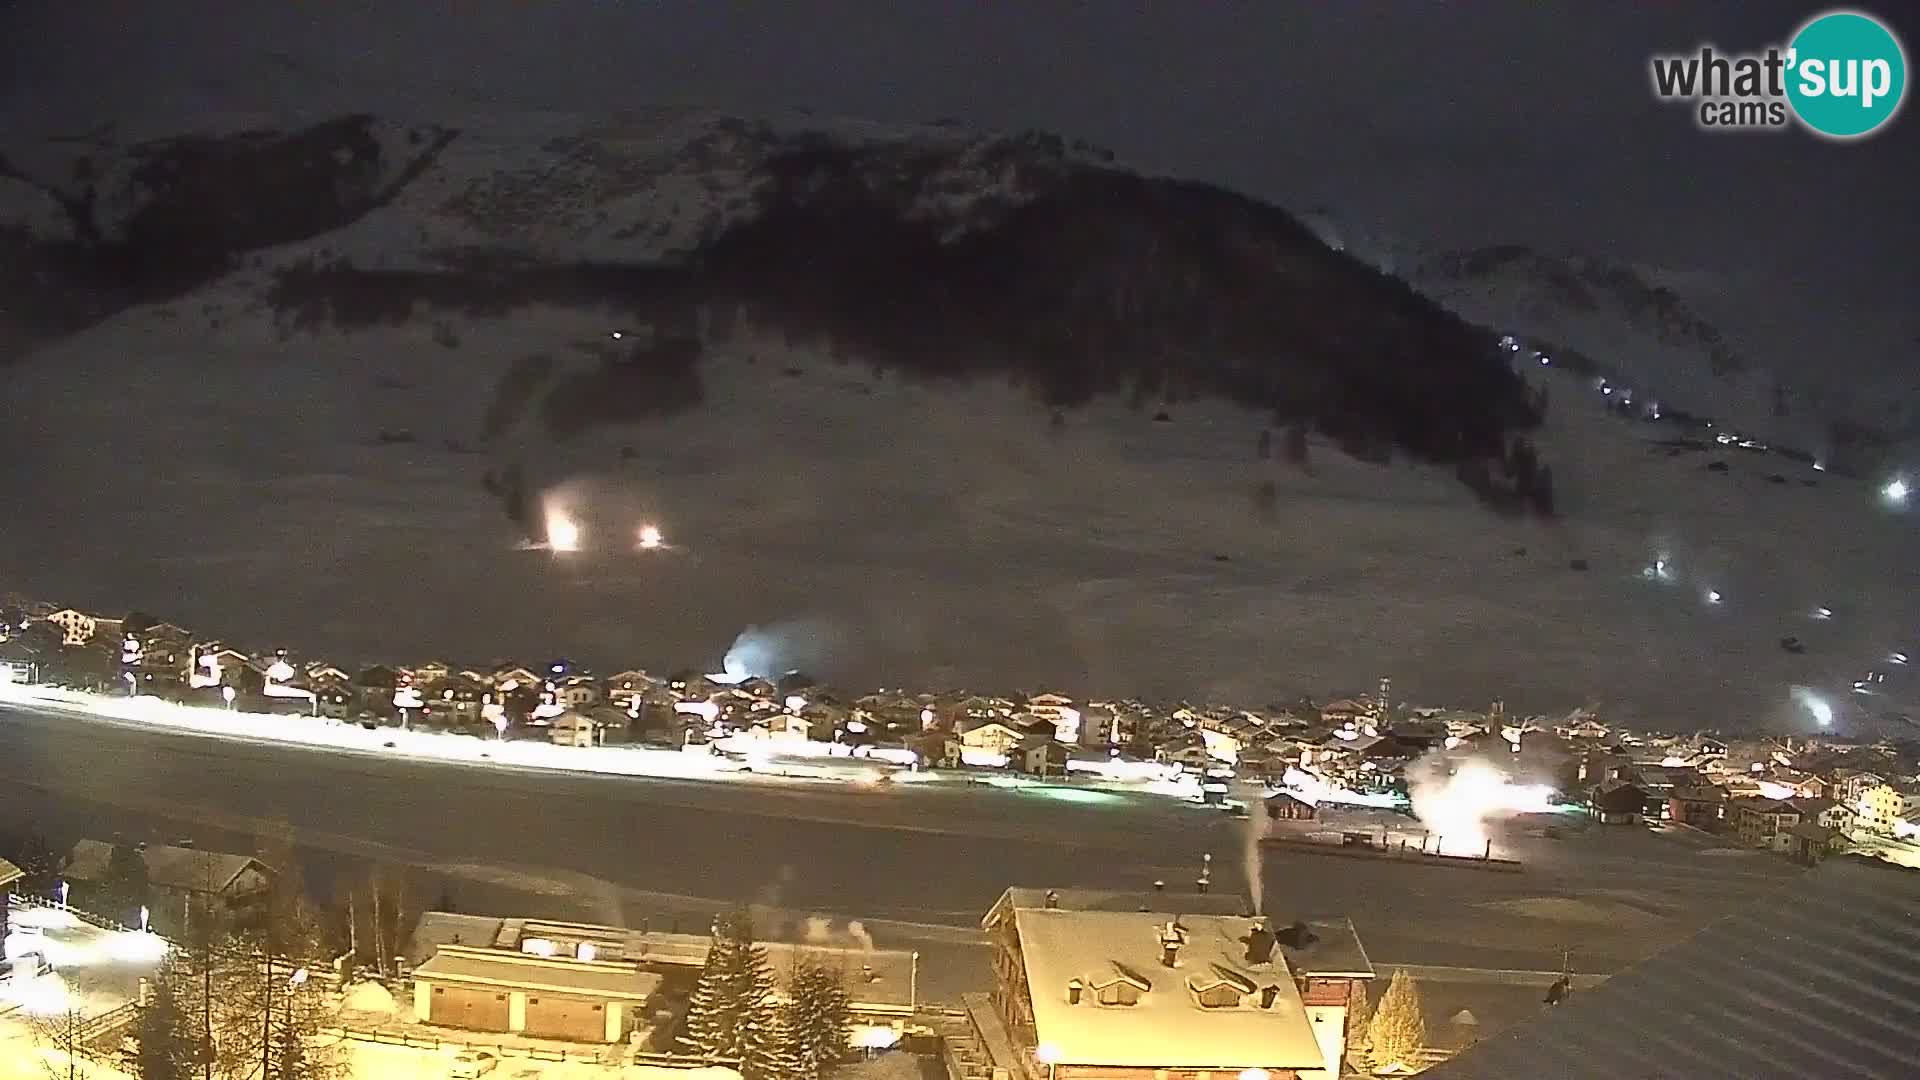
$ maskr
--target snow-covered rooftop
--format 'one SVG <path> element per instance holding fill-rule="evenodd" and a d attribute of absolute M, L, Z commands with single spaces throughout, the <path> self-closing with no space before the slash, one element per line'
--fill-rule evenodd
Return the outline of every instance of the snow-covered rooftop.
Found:
<path fill-rule="evenodd" d="M 663 977 L 639 969 L 637 965 L 548 958 L 485 948 L 446 946 L 413 972 L 416 980 L 475 984 L 593 995 L 644 1001 L 658 989 Z"/>
<path fill-rule="evenodd" d="M 1243 897 L 1230 893 L 1139 891 L 1010 886 L 982 919 L 982 928 L 991 931 L 1016 911 L 1052 909 L 1091 912 L 1157 913 L 1162 920 L 1170 917 L 1184 921 L 1191 916 L 1246 916 L 1249 908 Z M 1293 971 L 1305 976 L 1343 976 L 1371 978 L 1375 972 L 1350 920 L 1344 917 L 1306 917 L 1291 919 L 1269 917 L 1266 924 L 1278 934 L 1277 947 Z"/>
<path fill-rule="evenodd" d="M 598 960 L 628 962 L 657 970 L 664 967 L 697 968 L 704 963 L 710 942 L 709 935 L 658 932 L 592 924 L 494 917 L 432 911 L 423 914 L 413 936 L 411 949 L 416 957 L 439 957 L 477 947 L 498 952 L 510 960 L 523 954 L 528 942 L 539 940 L 552 944 L 559 955 L 574 955 L 581 943 L 592 944 Z M 914 954 L 909 951 L 867 948 L 859 941 L 847 941 L 843 948 L 831 943 L 760 942 L 776 975 L 783 979 L 799 960 L 806 958 L 841 972 L 856 1012 L 891 1014 L 910 1010 L 915 1003 Z"/>
<path fill-rule="evenodd" d="M 1041 1052 L 1057 1064 L 1152 1068 L 1243 1069 L 1316 1069 L 1325 1063 L 1284 955 L 1276 948 L 1266 963 L 1248 964 L 1246 942 L 1255 920 L 1224 916 L 1185 916 L 1178 921 L 1185 938 L 1171 969 L 1163 964 L 1162 936 L 1169 919 L 1154 913 L 1020 909 L 1014 913 Z M 1099 1004 L 1097 990 L 1120 979 L 1140 989 L 1135 1005 Z M 1239 990 L 1237 1002 L 1219 1006 L 1202 1005 L 1200 993 L 1213 986 Z M 1077 981 L 1084 990 L 1074 1004 L 1069 986 Z"/>

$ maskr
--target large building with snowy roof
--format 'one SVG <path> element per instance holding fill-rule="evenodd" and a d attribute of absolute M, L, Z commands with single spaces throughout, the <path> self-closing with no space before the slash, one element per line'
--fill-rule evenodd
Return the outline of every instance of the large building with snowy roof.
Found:
<path fill-rule="evenodd" d="M 1344 1052 L 1348 996 L 1374 972 L 1348 920 L 1279 922 L 1228 911 L 1229 899 L 1197 895 L 1084 893 L 1078 890 L 1009 890 L 983 920 L 993 951 L 995 990 L 968 1001 L 968 1012 L 995 1065 L 1017 1080 L 1200 1080 L 1205 1077 L 1330 1078 L 1339 1076 Z"/>

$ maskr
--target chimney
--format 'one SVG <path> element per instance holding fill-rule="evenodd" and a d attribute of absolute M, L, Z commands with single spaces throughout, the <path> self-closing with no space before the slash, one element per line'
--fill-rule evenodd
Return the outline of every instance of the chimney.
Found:
<path fill-rule="evenodd" d="M 1068 993 L 1068 1000 L 1070 1005 L 1078 1005 L 1081 1001 L 1084 987 L 1082 981 L 1076 978 L 1069 981 L 1067 989 Z"/>
<path fill-rule="evenodd" d="M 1161 964 L 1169 969 L 1177 967 L 1178 955 L 1185 939 L 1185 930 L 1178 925 L 1177 920 L 1171 920 L 1160 928 Z"/>
<path fill-rule="evenodd" d="M 1262 988 L 1260 995 L 1260 1008 L 1265 1009 L 1272 1009 L 1279 992 L 1279 986 L 1270 984 Z"/>
<path fill-rule="evenodd" d="M 1245 962 L 1250 965 L 1264 965 L 1270 963 L 1276 943 L 1275 935 L 1267 928 L 1264 921 L 1256 921 L 1246 940 Z"/>
<path fill-rule="evenodd" d="M 876 981 L 876 976 L 870 964 L 863 964 L 861 970 L 863 982 L 870 983 Z"/>
<path fill-rule="evenodd" d="M 1058 909 L 1059 905 L 1059 895 L 1057 891 L 1049 888 L 1044 895 L 1044 907 L 1049 910 Z"/>

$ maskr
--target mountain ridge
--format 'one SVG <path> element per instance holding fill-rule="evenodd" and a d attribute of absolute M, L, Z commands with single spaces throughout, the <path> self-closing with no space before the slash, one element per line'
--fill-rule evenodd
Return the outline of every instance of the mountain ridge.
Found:
<path fill-rule="evenodd" d="M 69 181 L 32 183 L 64 207 L 72 227 L 64 240 L 32 244 L 40 284 L 92 299 L 53 322 L 70 328 L 119 304 L 163 301 L 252 264 L 274 276 L 266 295 L 297 328 L 409 317 L 417 306 L 501 305 L 515 292 L 605 309 L 682 339 L 713 310 L 730 311 L 762 328 L 924 374 L 1015 376 L 1057 407 L 1120 392 L 1140 402 L 1209 393 L 1272 412 L 1277 423 L 1310 423 L 1355 453 L 1378 458 L 1398 452 L 1437 462 L 1506 457 L 1510 441 L 1540 421 L 1538 407 L 1487 331 L 1446 312 L 1390 276 L 1331 250 L 1286 211 L 1207 184 L 1138 175 L 1109 165 L 1102 151 L 1038 132 L 981 136 L 945 128 L 848 132 L 827 126 L 794 130 L 700 112 L 664 110 L 626 122 L 625 134 L 592 123 L 503 146 L 471 131 L 394 124 L 361 113 L 289 132 L 252 131 L 136 144 L 106 162 L 80 156 Z M 649 351 L 608 358 L 609 369 L 651 365 Z M 379 297 L 379 313 L 347 311 Z"/>

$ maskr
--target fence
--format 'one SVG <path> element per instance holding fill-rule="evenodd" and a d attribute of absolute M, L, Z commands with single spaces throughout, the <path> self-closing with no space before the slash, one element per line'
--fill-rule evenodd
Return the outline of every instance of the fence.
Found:
<path fill-rule="evenodd" d="M 136 930 L 117 921 L 53 900 L 29 894 L 18 894 L 8 893 L 7 898 L 8 903 L 29 907 L 35 907 L 65 912 L 100 929 L 130 933 Z"/>
<path fill-rule="evenodd" d="M 551 1062 L 574 1061 L 601 1064 L 618 1064 L 615 1053 L 601 1050 L 550 1049 L 461 1040 L 450 1040 L 375 1029 L 361 1029 L 345 1027 L 323 1027 L 319 1033 L 350 1040 L 432 1051 L 484 1051 L 503 1059 L 518 1058 Z"/>

